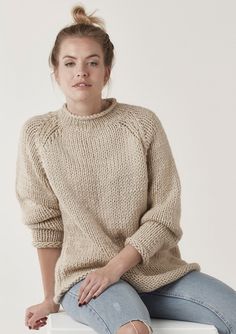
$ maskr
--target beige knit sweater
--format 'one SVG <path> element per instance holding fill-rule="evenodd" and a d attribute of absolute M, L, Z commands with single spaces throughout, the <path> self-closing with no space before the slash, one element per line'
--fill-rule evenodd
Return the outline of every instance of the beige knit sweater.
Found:
<path fill-rule="evenodd" d="M 140 263 L 123 274 L 121 278 L 127 281 L 139 292 L 148 292 L 174 281 L 191 271 L 196 270 L 200 271 L 200 265 L 196 263 L 187 263 L 181 257 L 178 243 L 183 233 L 180 226 L 181 206 L 181 186 L 176 166 L 166 134 L 157 115 L 148 108 L 117 102 L 116 98 L 108 98 L 110 105 L 104 111 L 88 116 L 78 116 L 69 112 L 66 103 L 59 109 L 31 117 L 25 121 L 20 132 L 16 169 L 16 195 L 23 213 L 22 221 L 32 230 L 32 245 L 37 248 L 62 248 L 61 254 L 56 264 L 55 273 L 55 289 L 54 302 L 59 303 L 61 296 L 74 284 L 86 276 L 91 270 L 104 266 L 128 244 L 136 248 L 143 258 Z"/>

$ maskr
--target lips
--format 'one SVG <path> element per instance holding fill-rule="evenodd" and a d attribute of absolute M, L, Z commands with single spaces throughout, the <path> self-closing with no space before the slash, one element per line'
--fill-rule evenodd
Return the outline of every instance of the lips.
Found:
<path fill-rule="evenodd" d="M 74 85 L 72 86 L 75 87 L 79 87 L 81 85 L 82 86 L 86 85 L 84 86 L 90 86 L 92 85 L 85 82 L 79 82 Z"/>

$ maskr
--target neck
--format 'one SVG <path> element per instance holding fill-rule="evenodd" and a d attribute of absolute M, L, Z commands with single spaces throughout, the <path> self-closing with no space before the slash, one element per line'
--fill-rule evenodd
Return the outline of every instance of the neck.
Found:
<path fill-rule="evenodd" d="M 101 97 L 100 97 L 96 100 L 91 100 L 93 99 L 88 100 L 80 101 L 67 100 L 66 103 L 68 111 L 72 113 L 73 114 L 80 116 L 88 116 L 93 114 L 98 113 L 103 110 L 106 109 L 107 105 L 107 100 L 105 99 L 101 99 Z"/>

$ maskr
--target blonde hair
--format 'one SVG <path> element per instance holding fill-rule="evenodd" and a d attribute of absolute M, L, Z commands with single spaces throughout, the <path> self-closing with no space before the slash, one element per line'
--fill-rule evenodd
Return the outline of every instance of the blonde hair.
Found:
<path fill-rule="evenodd" d="M 54 73 L 58 67 L 59 62 L 58 57 L 61 45 L 64 39 L 71 37 L 77 37 L 81 38 L 84 37 L 88 37 L 94 39 L 101 47 L 103 52 L 104 58 L 104 65 L 111 69 L 113 65 L 114 55 L 114 47 L 106 31 L 104 19 L 94 16 L 95 11 L 91 14 L 87 16 L 85 9 L 83 5 L 77 5 L 72 8 L 71 12 L 74 22 L 74 23 L 70 25 L 63 28 L 57 35 L 51 52 L 49 58 L 49 65 L 52 69 Z"/>

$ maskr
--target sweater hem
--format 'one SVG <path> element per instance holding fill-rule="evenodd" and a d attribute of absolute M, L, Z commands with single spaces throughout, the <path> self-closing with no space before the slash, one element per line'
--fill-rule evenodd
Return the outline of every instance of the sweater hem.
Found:
<path fill-rule="evenodd" d="M 147 276 L 143 275 L 142 277 L 138 274 L 129 271 L 123 274 L 120 278 L 126 281 L 139 293 L 146 292 L 150 292 L 170 283 L 182 277 L 188 273 L 192 271 L 201 271 L 201 266 L 197 263 L 189 263 L 168 272 L 164 272 L 156 275 L 157 276 Z M 81 280 L 84 279 L 91 270 L 88 270 L 87 272 L 79 276 L 78 273 L 68 278 L 68 282 L 65 286 L 58 289 L 53 299 L 56 304 L 61 304 L 63 298 L 66 292 L 73 286 Z"/>

